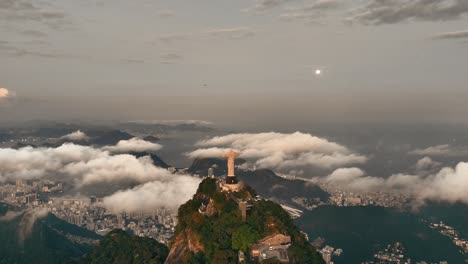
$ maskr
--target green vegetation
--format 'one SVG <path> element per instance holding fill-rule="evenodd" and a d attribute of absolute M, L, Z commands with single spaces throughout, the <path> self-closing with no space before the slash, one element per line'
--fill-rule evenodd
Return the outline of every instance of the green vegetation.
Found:
<path fill-rule="evenodd" d="M 243 224 L 243 225 L 233 232 L 232 239 L 232 248 L 234 249 L 241 250 L 244 252 L 246 252 L 249 246 L 253 244 L 261 238 L 259 233 L 253 228 L 249 225 L 247 224 Z"/>
<path fill-rule="evenodd" d="M 19 239 L 18 232 L 20 228 L 21 215 L 10 221 L 0 221 L 0 264 L 7 264 L 14 263 L 18 264 L 25 263 L 49 264 L 60 263 L 67 263 L 73 258 L 79 257 L 93 249 L 90 245 L 74 243 L 65 237 L 65 235 L 72 235 L 85 238 L 96 239 L 100 237 L 91 232 L 68 223 L 50 214 L 34 223 L 31 233 L 23 241 Z M 5 204 L 0 203 L 0 215 L 4 214 L 9 210 L 15 209 Z"/>
<path fill-rule="evenodd" d="M 242 221 L 241 213 L 236 202 L 232 197 L 247 199 L 255 195 L 255 191 L 248 187 L 237 193 L 231 195 L 217 190 L 216 180 L 207 178 L 201 183 L 197 192 L 192 199 L 179 208 L 179 222 L 176 230 L 175 239 L 172 243 L 173 247 L 190 244 L 197 249 L 197 255 L 186 248 L 182 262 L 187 263 L 238 263 L 238 251 L 242 249 L 250 260 L 249 247 L 256 243 L 261 238 L 278 233 L 289 235 L 292 239 L 292 244 L 288 253 L 292 263 L 324 263 L 321 257 L 305 238 L 294 224 L 289 215 L 276 203 L 269 201 L 251 201 L 252 206 L 248 213 L 246 221 Z M 210 216 L 199 212 L 200 204 L 209 205 L 215 208 L 218 213 Z"/>
<path fill-rule="evenodd" d="M 144 238 L 132 236 L 121 230 L 113 230 L 104 237 L 100 242 L 99 246 L 95 248 L 93 252 L 92 252 L 82 260 L 82 263 L 90 263 L 92 264 L 105 263 L 112 264 L 110 263 L 120 264 L 118 263 L 135 264 L 141 263 L 150 264 L 163 264 L 166 259 L 169 252 L 167 247 L 153 239 L 145 237 Z"/>

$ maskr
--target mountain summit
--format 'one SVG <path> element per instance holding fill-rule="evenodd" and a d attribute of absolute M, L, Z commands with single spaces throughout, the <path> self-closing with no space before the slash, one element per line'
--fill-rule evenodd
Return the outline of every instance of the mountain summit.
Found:
<path fill-rule="evenodd" d="M 220 186 L 222 182 L 213 178 L 207 177 L 201 182 L 197 191 L 193 198 L 180 207 L 178 213 L 179 222 L 176 228 L 174 239 L 170 244 L 170 251 L 166 263 L 293 263 L 324 263 L 322 258 L 301 232 L 294 224 L 287 212 L 282 209 L 280 205 L 273 202 L 259 198 L 254 190 L 244 183 L 242 187 L 238 192 L 223 192 Z"/>

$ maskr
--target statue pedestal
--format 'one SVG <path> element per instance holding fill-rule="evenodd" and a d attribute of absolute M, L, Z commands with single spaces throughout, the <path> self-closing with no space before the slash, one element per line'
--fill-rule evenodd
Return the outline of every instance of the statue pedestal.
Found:
<path fill-rule="evenodd" d="M 220 189 L 221 187 L 222 191 L 229 192 L 237 192 L 242 189 L 241 183 L 230 184 L 222 182 L 220 184 Z"/>

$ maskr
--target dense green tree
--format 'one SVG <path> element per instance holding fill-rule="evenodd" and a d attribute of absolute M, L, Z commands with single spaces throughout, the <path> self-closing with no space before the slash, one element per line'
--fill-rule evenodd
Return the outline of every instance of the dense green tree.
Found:
<path fill-rule="evenodd" d="M 253 244 L 258 240 L 261 238 L 259 234 L 255 229 L 250 226 L 246 224 L 240 226 L 237 230 L 233 232 L 232 239 L 232 248 L 234 249 L 241 250 L 244 252 L 246 252 L 249 246 Z"/>
<path fill-rule="evenodd" d="M 216 181 L 215 179 L 207 178 L 199 184 L 199 192 L 211 197 L 216 191 L 217 190 Z"/>
<path fill-rule="evenodd" d="M 141 263 L 150 264 L 163 264 L 168 256 L 169 251 L 167 247 L 153 239 L 145 237 L 144 238 L 132 236 L 121 230 L 114 230 L 109 233 L 101 240 L 99 245 L 88 256 L 84 257 L 82 263 L 98 264 L 103 263 L 111 264 L 113 263 L 118 264 L 122 263 L 131 264 L 137 264 Z"/>
<path fill-rule="evenodd" d="M 238 254 L 231 250 L 219 250 L 215 252 L 212 258 L 210 263 L 213 264 L 224 264 L 228 263 L 233 264 L 237 263 L 238 256 L 236 255 Z"/>
<path fill-rule="evenodd" d="M 261 238 L 278 233 L 291 235 L 293 247 L 288 252 L 291 263 L 300 263 L 319 264 L 324 263 L 321 257 L 307 241 L 300 231 L 294 224 L 288 213 L 282 209 L 280 205 L 270 201 L 250 201 L 251 205 L 246 221 L 242 220 L 241 214 L 236 199 L 249 199 L 255 191 L 248 187 L 237 193 L 230 194 L 216 190 L 216 182 L 212 179 L 204 179 L 200 185 L 199 189 L 192 199 L 179 208 L 179 222 L 175 234 L 176 238 L 182 232 L 194 233 L 201 241 L 191 241 L 192 245 L 200 243 L 203 253 L 195 254 L 186 252 L 182 262 L 187 263 L 237 263 L 239 249 L 243 251 L 249 255 L 249 247 Z M 204 215 L 198 212 L 200 205 L 210 200 L 214 202 L 214 206 L 219 213 L 212 216 Z"/>

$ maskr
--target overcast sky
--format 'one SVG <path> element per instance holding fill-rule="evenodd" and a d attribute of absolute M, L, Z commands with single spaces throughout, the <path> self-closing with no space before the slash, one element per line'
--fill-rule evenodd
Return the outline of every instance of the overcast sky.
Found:
<path fill-rule="evenodd" d="M 10 90 L 8 103 L 0 99 L 0 119 L 64 118 L 77 117 L 83 118 L 204 119 L 219 120 L 224 115 L 234 118 L 259 112 L 259 117 L 271 118 L 270 114 L 285 119 L 295 115 L 303 119 L 316 117 L 321 120 L 334 119 L 412 121 L 464 121 L 468 111 L 468 1 L 464 0 L 218 0 L 134 0 L 0 0 L 0 86 Z M 172 97 L 193 95 L 205 97 L 196 99 Z M 229 101 L 227 95 L 236 95 L 235 100 Z M 314 74 L 317 69 L 321 70 L 321 75 Z M 223 105 L 229 105 L 223 112 Z"/>

